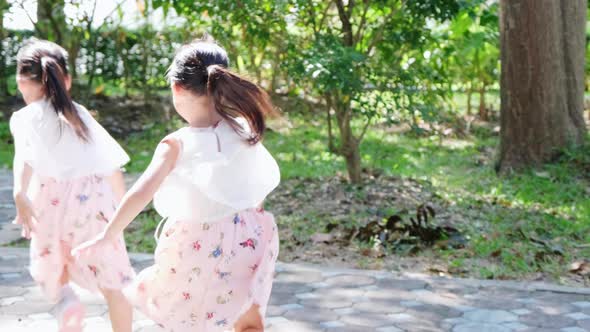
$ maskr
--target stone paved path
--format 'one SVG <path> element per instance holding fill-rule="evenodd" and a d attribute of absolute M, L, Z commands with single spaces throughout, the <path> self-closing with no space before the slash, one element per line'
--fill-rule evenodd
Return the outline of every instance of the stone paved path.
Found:
<path fill-rule="evenodd" d="M 437 278 L 418 274 L 395 275 L 382 271 L 372 271 L 333 269 L 314 265 L 279 264 L 275 284 L 267 314 L 267 332 L 346 331 L 418 332 L 425 331 L 480 332 L 537 331 L 590 332 L 590 289 L 562 287 L 548 284 Z M 28 260 L 27 249 L 0 247 L 0 332 L 51 332 L 56 330 L 55 321 L 49 313 L 51 305 L 46 302 L 26 271 Z M 0 169 L 0 245 L 18 239 L 19 231 L 9 223 L 15 214 L 12 201 L 10 172 Z M 109 331 L 108 313 L 104 302 L 97 297 L 81 291 L 82 299 L 87 306 L 86 332 Z M 134 331 L 147 332 L 160 330 L 146 317 L 136 312 Z M 131 256 L 138 270 L 150 265 L 153 257 L 143 254 L 136 254 Z"/>
<path fill-rule="evenodd" d="M 15 209 L 13 204 L 12 191 L 12 178 L 11 171 L 6 169 L 0 168 L 0 245 L 4 245 L 13 241 L 20 237 L 20 227 L 10 224 L 15 215 Z"/>
<path fill-rule="evenodd" d="M 386 272 L 336 269 L 310 265 L 279 264 L 275 283 L 267 316 L 267 332 L 342 331 L 379 331 L 386 332 L 409 331 L 495 332 L 514 331 L 552 331 L 575 332 L 590 331 L 590 289 L 576 289 L 544 284 L 437 278 L 423 275 L 408 275 L 396 276 Z M 56 329 L 54 320 L 48 311 L 52 308 L 43 298 L 26 271 L 28 258 L 27 249 L 11 248 L 0 248 L 0 331 L 19 332 L 50 332 Z M 100 298 L 83 293 L 82 299 L 88 306 L 88 316 L 85 331 L 109 331 L 107 309 Z M 142 315 L 136 314 L 134 332 L 162 331 Z M 133 255 L 134 266 L 139 269 L 151 264 L 151 255 Z"/>

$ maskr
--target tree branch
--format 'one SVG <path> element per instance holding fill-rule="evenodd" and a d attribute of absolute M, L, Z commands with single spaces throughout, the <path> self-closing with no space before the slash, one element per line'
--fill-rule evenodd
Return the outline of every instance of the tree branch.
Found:
<path fill-rule="evenodd" d="M 327 3 L 326 7 L 323 12 L 319 23 L 317 27 L 319 32 L 322 28 L 328 15 L 328 12 L 332 4 L 333 0 L 329 0 Z"/>
<path fill-rule="evenodd" d="M 354 39 L 354 43 L 358 43 L 361 36 L 361 33 L 366 23 L 366 20 L 369 7 L 370 0 L 364 0 L 364 6 L 362 16 L 356 33 Z"/>
<path fill-rule="evenodd" d="M 368 118 L 366 123 L 363 128 L 359 137 L 357 138 L 356 139 L 357 144 L 361 144 L 360 143 L 363 139 L 371 123 L 371 118 Z"/>
<path fill-rule="evenodd" d="M 42 34 L 42 32 L 39 28 L 37 24 L 38 23 L 34 21 L 24 6 L 24 1 L 21 1 L 17 3 L 19 6 L 25 13 L 30 22 L 33 26 L 37 34 Z"/>
<path fill-rule="evenodd" d="M 354 4 L 352 0 L 349 0 L 348 8 L 345 8 L 343 0 L 336 0 L 336 5 L 338 9 L 338 12 L 342 26 L 342 31 L 344 35 L 343 41 L 345 46 L 353 47 L 354 45 L 352 26 L 350 20 L 350 16 L 349 16 L 351 9 Z"/>
<path fill-rule="evenodd" d="M 366 54 L 369 55 L 372 51 L 375 46 L 382 40 L 384 31 L 389 22 L 393 17 L 394 13 L 395 13 L 393 9 L 391 13 L 385 17 L 384 22 L 379 28 L 380 29 L 376 32 L 375 36 L 369 45 L 367 49 Z"/>

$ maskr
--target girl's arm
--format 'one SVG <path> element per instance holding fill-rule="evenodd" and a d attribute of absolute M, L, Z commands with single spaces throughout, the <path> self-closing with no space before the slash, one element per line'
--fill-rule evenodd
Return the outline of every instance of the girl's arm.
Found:
<path fill-rule="evenodd" d="M 108 177 L 108 180 L 111 186 L 117 202 L 120 203 L 126 191 L 126 186 L 124 176 L 122 171 L 120 170 L 116 170 L 112 175 Z"/>
<path fill-rule="evenodd" d="M 180 146 L 179 142 L 173 139 L 166 139 L 159 144 L 149 165 L 146 170 L 137 181 L 123 197 L 119 206 L 104 232 L 101 236 L 103 240 L 111 241 L 117 239 L 130 222 L 139 214 L 152 199 L 158 188 L 174 167 L 175 163 L 180 152 Z"/>
<path fill-rule="evenodd" d="M 27 238 L 30 238 L 30 233 L 34 230 L 33 219 L 35 217 L 32 204 L 27 196 L 27 193 L 33 171 L 29 165 L 15 156 L 13 166 L 13 175 L 14 179 L 13 190 L 13 195 L 17 211 L 17 215 L 13 223 L 23 225 L 23 230 L 22 235 Z"/>

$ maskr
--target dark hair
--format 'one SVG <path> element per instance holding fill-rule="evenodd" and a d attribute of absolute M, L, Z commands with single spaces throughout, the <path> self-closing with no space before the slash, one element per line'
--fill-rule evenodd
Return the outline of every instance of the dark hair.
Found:
<path fill-rule="evenodd" d="M 17 74 L 42 84 L 45 90 L 45 95 L 50 101 L 56 113 L 63 116 L 76 133 L 78 137 L 87 142 L 89 138 L 88 128 L 80 117 L 66 86 L 66 78 L 68 74 L 67 65 L 67 59 L 68 55 L 65 49 L 58 45 L 52 42 L 31 38 L 23 46 L 19 51 L 17 55 Z"/>
<path fill-rule="evenodd" d="M 252 145 L 262 139 L 266 127 L 264 117 L 274 113 L 274 108 L 267 93 L 257 85 L 249 80 L 232 72 L 228 69 L 229 61 L 226 51 L 211 39 L 207 38 L 182 46 L 179 50 L 170 67 L 167 76 L 170 82 L 177 84 L 199 96 L 207 95 L 212 98 L 215 109 L 232 127 L 238 134 L 242 131 L 235 118 L 242 117 L 250 124 L 251 136 L 247 139 Z"/>

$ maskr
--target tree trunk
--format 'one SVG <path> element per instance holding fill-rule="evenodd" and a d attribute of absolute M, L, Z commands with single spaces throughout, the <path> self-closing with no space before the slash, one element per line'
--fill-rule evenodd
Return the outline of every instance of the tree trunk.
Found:
<path fill-rule="evenodd" d="M 485 103 L 485 95 L 486 87 L 485 83 L 482 82 L 482 84 L 479 90 L 479 94 L 480 98 L 479 103 L 479 117 L 482 121 L 486 121 L 488 120 L 488 116 Z"/>
<path fill-rule="evenodd" d="M 569 0 L 565 1 L 543 0 L 501 0 L 500 28 L 501 38 L 501 138 L 498 170 L 503 173 L 529 166 L 536 166 L 553 159 L 558 150 L 572 144 L 579 144 L 583 142 L 586 132 L 583 114 L 584 89 L 585 35 L 587 0 Z"/>
<path fill-rule="evenodd" d="M 345 102 L 335 101 L 336 111 L 336 116 L 340 133 L 340 149 L 341 155 L 345 158 L 349 179 L 351 183 L 357 184 L 361 182 L 361 164 L 359 146 L 359 142 L 353 134 L 351 124 L 352 111 L 350 107 L 350 102 Z"/>
<path fill-rule="evenodd" d="M 472 83 L 470 82 L 466 93 L 467 95 L 467 115 L 472 115 L 472 93 L 473 95 Z"/>
<path fill-rule="evenodd" d="M 333 107 L 332 96 L 328 94 L 327 94 L 325 98 L 326 102 L 326 109 L 328 132 L 328 148 L 331 153 L 335 153 L 337 151 L 336 150 L 333 137 L 332 122 L 332 117 L 331 112 Z"/>

